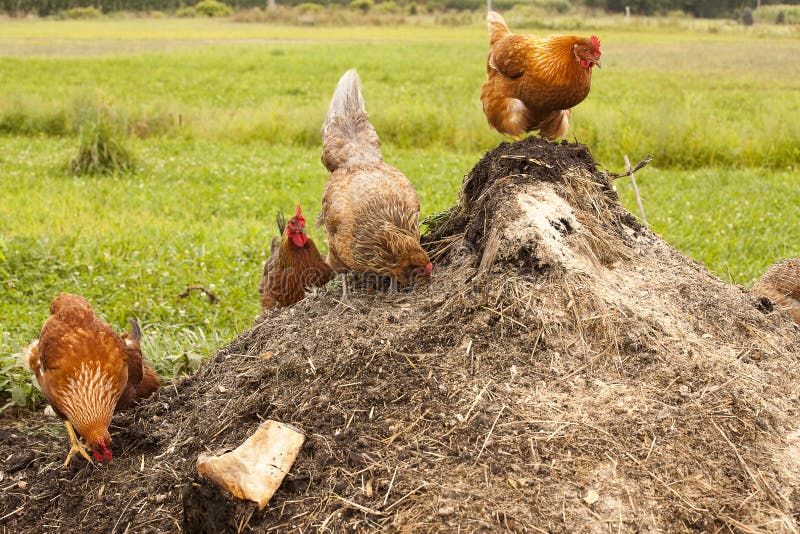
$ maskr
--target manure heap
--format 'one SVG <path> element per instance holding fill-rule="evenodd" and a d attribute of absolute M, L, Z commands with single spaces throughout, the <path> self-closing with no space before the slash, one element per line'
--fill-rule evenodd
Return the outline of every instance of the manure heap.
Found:
<path fill-rule="evenodd" d="M 328 287 L 290 308 L 272 310 L 190 376 L 166 387 L 133 413 L 117 417 L 111 431 L 119 454 L 110 466 L 92 470 L 75 461 L 67 473 L 56 467 L 63 459 L 63 440 L 3 429 L 5 466 L 4 488 L 23 478 L 27 485 L 4 493 L 0 518 L 24 504 L 24 511 L 3 519 L 12 532 L 38 532 L 44 524 L 63 531 L 115 532 L 290 532 L 500 532 L 680 532 L 684 531 L 797 532 L 800 509 L 800 371 L 798 327 L 766 301 L 723 282 L 640 225 L 619 203 L 607 173 L 599 172 L 586 146 L 532 139 L 503 145 L 485 155 L 465 179 L 458 205 L 430 219 L 425 243 L 435 267 L 432 283 L 393 296 L 356 290 L 342 303 L 340 289 Z M 265 418 L 301 427 L 308 439 L 283 484 L 264 511 L 228 497 L 195 474 L 198 453 L 239 446 Z M 25 463 L 18 460 L 30 450 L 38 451 Z"/>

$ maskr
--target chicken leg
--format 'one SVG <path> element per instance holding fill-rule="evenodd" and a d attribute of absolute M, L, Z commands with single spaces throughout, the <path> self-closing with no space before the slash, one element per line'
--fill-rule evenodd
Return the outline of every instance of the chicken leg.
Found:
<path fill-rule="evenodd" d="M 77 436 L 69 420 L 65 420 L 64 422 L 71 444 L 71 448 L 63 465 L 64 467 L 68 466 L 71 460 L 74 456 L 77 453 L 81 455 L 91 464 L 93 463 L 91 458 L 87 452 L 88 448 L 78 440 Z"/>

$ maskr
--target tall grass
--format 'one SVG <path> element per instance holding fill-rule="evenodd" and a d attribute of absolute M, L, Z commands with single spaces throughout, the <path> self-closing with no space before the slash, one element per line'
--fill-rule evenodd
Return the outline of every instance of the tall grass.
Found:
<path fill-rule="evenodd" d="M 341 72 L 355 65 L 360 70 L 369 109 L 383 140 L 401 147 L 434 146 L 449 150 L 466 151 L 485 150 L 504 138 L 487 127 L 478 97 L 485 73 L 486 36 L 477 28 L 467 34 L 446 28 L 428 28 L 428 41 L 373 41 L 371 30 L 364 30 L 369 42 L 237 45 L 128 56 L 80 58 L 10 58 L 4 61 L 7 74 L 0 82 L 0 131 L 12 135 L 77 135 L 80 117 L 72 111 L 77 95 L 98 88 L 117 98 L 116 108 L 128 118 L 126 132 L 128 136 L 283 143 L 312 147 L 319 143 L 319 129 L 331 92 Z M 800 123 L 791 119 L 800 112 L 800 78 L 785 75 L 797 55 L 796 39 L 767 39 L 743 34 L 699 36 L 680 30 L 644 34 L 635 30 L 610 29 L 603 33 L 604 69 L 594 71 L 591 95 L 575 109 L 572 134 L 592 147 L 596 156 L 604 160 L 625 153 L 652 153 L 658 165 L 687 169 L 699 166 L 762 166 L 777 168 L 795 167 L 800 155 Z"/>
<path fill-rule="evenodd" d="M 754 12 L 755 17 L 757 22 L 793 25 L 800 24 L 800 5 L 775 4 L 762 6 Z"/>
<path fill-rule="evenodd" d="M 134 317 L 143 325 L 145 356 L 154 362 L 162 377 L 168 378 L 187 371 L 251 324 L 261 307 L 257 287 L 275 230 L 275 212 L 301 203 L 310 221 L 318 210 L 327 173 L 320 161 L 320 149 L 284 144 L 159 140 L 131 141 L 141 163 L 136 173 L 127 175 L 66 177 L 62 170 L 63 162 L 73 150 L 73 139 L 5 137 L 0 152 L 0 239 L 4 256 L 0 260 L 0 369 L 12 364 L 6 386 L 0 385 L 0 396 L 16 387 L 18 398 L 30 388 L 30 376 L 17 366 L 15 355 L 37 335 L 48 313 L 49 302 L 62 290 L 82 294 L 90 300 L 98 314 L 120 331 L 127 329 L 127 318 Z M 424 214 L 439 210 L 452 202 L 463 175 L 480 155 L 407 150 L 384 145 L 385 159 L 404 169 L 419 191 Z M 189 284 L 205 286 L 221 299 L 217 304 L 198 294 L 178 298 Z M 323 231 L 309 226 L 309 232 L 324 251 L 326 247 Z"/>
<path fill-rule="evenodd" d="M 79 144 L 78 153 L 69 161 L 68 168 L 69 172 L 74 175 L 97 174 L 116 174 L 132 172 L 135 167 L 135 161 L 131 152 L 126 146 L 122 136 L 126 131 L 126 121 L 124 115 L 114 109 L 112 99 L 102 93 L 98 93 L 96 98 L 82 101 L 79 110 Z"/>

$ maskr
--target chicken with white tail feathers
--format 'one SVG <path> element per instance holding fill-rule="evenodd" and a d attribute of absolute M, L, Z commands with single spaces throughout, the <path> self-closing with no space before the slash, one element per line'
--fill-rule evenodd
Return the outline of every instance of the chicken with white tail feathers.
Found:
<path fill-rule="evenodd" d="M 420 244 L 419 217 L 419 199 L 414 187 L 402 172 L 384 162 L 380 149 L 380 140 L 366 112 L 357 72 L 353 69 L 346 72 L 339 80 L 322 129 L 322 162 L 331 173 L 323 193 L 320 223 L 324 225 L 328 235 L 329 252 L 326 261 L 336 272 L 343 273 L 349 271 L 388 276 L 402 285 L 408 285 L 416 279 L 427 279 L 432 273 L 432 263 Z"/>

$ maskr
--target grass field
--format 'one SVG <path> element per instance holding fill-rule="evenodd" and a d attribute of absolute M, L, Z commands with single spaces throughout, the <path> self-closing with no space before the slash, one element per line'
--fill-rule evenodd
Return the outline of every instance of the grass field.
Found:
<path fill-rule="evenodd" d="M 38 334 L 52 296 L 63 290 L 81 293 L 115 326 L 124 329 L 127 317 L 136 317 L 144 324 L 147 354 L 165 377 L 184 371 L 245 328 L 259 311 L 256 288 L 274 229 L 274 212 L 301 202 L 310 218 L 316 216 L 326 173 L 319 160 L 319 129 L 337 77 L 352 65 L 359 68 L 369 111 L 384 142 L 385 159 L 405 171 L 420 192 L 423 216 L 452 204 L 461 180 L 484 151 L 505 139 L 487 128 L 478 98 L 485 71 L 486 39 L 483 27 L 436 27 L 294 28 L 211 20 L 145 20 L 3 21 L 0 31 L 0 389 L 21 403 L 30 397 L 31 383 L 15 364 L 15 353 Z M 800 40 L 797 32 L 708 28 L 605 20 L 583 23 L 602 37 L 604 68 L 594 74 L 592 93 L 574 112 L 574 136 L 590 146 L 598 162 L 620 171 L 625 152 L 634 160 L 652 154 L 654 163 L 637 175 L 650 226 L 683 252 L 704 263 L 722 277 L 747 286 L 773 261 L 800 253 L 800 191 L 796 185 L 800 152 L 800 76 Z M 63 170 L 77 149 L 82 106 L 99 98 L 111 103 L 128 128 L 128 143 L 140 164 L 138 172 L 124 177 L 70 177 Z M 176 298 L 190 284 L 202 284 L 222 299 L 215 305 L 199 294 Z M 637 213 L 627 180 L 619 180 L 621 197 Z M 324 236 L 315 229 L 311 235 L 324 245 Z"/>

